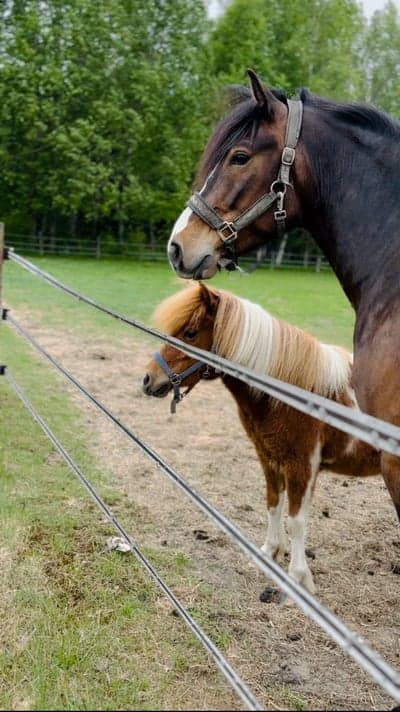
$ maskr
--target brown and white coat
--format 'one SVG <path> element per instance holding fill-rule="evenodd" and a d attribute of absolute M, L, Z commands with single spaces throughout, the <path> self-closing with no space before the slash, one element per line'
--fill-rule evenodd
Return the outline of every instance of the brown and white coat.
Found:
<path fill-rule="evenodd" d="M 380 470 L 380 453 L 368 445 L 288 406 L 230 376 L 213 372 L 212 377 L 219 377 L 235 399 L 242 425 L 254 445 L 265 475 L 268 519 L 266 539 L 262 547 L 265 553 L 273 558 L 289 549 L 283 516 L 286 497 L 288 506 L 287 527 L 291 549 L 289 571 L 293 577 L 311 591 L 315 588 L 305 554 L 305 537 L 310 504 L 318 472 L 323 469 L 347 475 L 363 476 L 378 474 Z M 154 320 L 162 330 L 186 342 L 215 353 L 256 371 L 288 382 L 353 408 L 358 407 L 351 386 L 352 355 L 340 347 L 321 343 L 308 333 L 272 316 L 258 305 L 227 292 L 195 283 L 163 302 L 155 311 Z M 142 388 L 146 394 L 163 397 L 170 391 L 171 385 L 159 364 L 154 358 L 147 366 Z M 182 372 L 195 361 L 166 343 L 159 352 L 175 374 Z M 189 376 L 184 385 L 192 388 L 201 378 L 201 369 Z"/>

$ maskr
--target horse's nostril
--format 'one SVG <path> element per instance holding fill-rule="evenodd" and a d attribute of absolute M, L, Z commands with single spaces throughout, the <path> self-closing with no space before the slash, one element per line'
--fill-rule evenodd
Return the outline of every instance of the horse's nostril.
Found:
<path fill-rule="evenodd" d="M 148 392 L 151 382 L 151 376 L 148 374 L 146 374 L 143 379 L 142 384 L 143 391 L 146 393 Z"/>
<path fill-rule="evenodd" d="M 173 242 L 171 242 L 168 249 L 168 255 L 170 260 L 174 265 L 178 264 L 181 260 L 182 256 L 182 252 L 181 248 L 177 243 Z"/>

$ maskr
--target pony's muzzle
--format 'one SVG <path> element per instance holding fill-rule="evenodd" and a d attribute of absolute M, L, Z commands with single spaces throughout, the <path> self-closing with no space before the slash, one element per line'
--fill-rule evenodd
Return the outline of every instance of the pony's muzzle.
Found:
<path fill-rule="evenodd" d="M 167 380 L 158 385 L 153 384 L 153 378 L 148 372 L 144 377 L 142 383 L 142 389 L 145 395 L 162 398 L 167 395 L 171 388 L 170 384 Z"/>

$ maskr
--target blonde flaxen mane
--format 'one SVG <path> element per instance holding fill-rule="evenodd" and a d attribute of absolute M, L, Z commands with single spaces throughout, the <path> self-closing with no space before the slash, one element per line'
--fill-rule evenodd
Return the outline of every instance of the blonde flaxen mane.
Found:
<path fill-rule="evenodd" d="M 199 283 L 194 283 L 188 282 L 181 291 L 167 298 L 157 306 L 153 314 L 152 319 L 153 323 L 161 330 L 170 335 L 176 335 L 189 321 L 195 312 L 201 307 L 202 301 L 202 295 Z"/>
<path fill-rule="evenodd" d="M 287 382 L 326 397 L 330 397 L 340 394 L 349 384 L 352 361 L 352 355 L 340 347 L 321 343 L 316 338 L 304 331 L 272 316 L 258 305 L 234 295 L 227 291 L 207 288 L 209 292 L 218 296 L 219 304 L 215 318 L 213 339 L 215 349 L 217 354 L 258 372 Z M 196 283 L 191 285 L 162 302 L 156 310 L 153 317 L 159 328 L 169 334 L 176 334 L 188 323 L 203 303 L 205 287 Z M 262 396 L 261 392 L 253 388 L 255 395 Z"/>

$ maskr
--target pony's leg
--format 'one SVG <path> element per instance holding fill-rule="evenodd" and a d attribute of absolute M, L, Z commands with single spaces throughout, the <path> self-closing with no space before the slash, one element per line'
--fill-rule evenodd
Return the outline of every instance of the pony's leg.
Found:
<path fill-rule="evenodd" d="M 283 514 L 286 497 L 284 481 L 279 472 L 279 466 L 269 463 L 264 468 L 266 479 L 267 526 L 266 538 L 261 550 L 272 558 L 276 558 L 280 555 L 283 556 L 288 551 L 289 545 L 288 539 L 284 525 Z"/>
<path fill-rule="evenodd" d="M 306 531 L 311 501 L 316 477 L 320 463 L 320 448 L 319 445 L 308 463 L 290 463 L 286 469 L 288 500 L 288 518 L 287 523 L 289 535 L 291 542 L 291 555 L 289 567 L 289 573 L 310 592 L 314 594 L 315 588 L 312 574 L 306 559 L 305 550 Z"/>
<path fill-rule="evenodd" d="M 289 542 L 284 525 L 283 512 L 287 493 L 283 490 L 279 495 L 276 506 L 268 506 L 267 517 L 267 530 L 266 539 L 261 548 L 262 551 L 272 558 L 285 555 L 289 548 Z"/>

